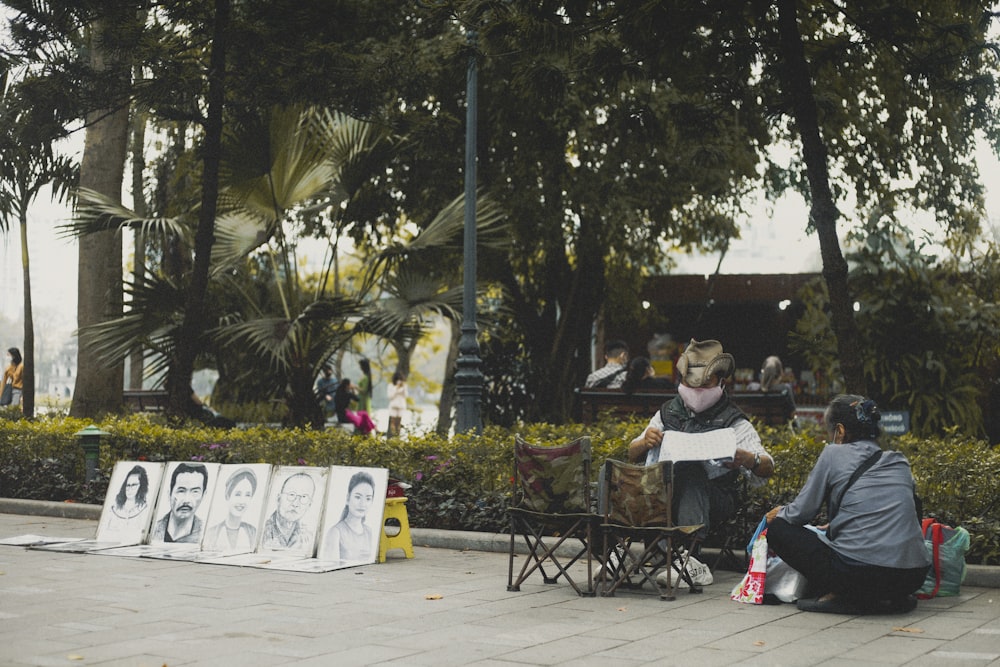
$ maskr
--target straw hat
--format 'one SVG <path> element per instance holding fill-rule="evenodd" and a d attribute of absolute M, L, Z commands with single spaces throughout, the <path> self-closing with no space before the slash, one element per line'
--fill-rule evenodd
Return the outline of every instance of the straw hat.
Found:
<path fill-rule="evenodd" d="M 716 340 L 697 341 L 692 339 L 680 356 L 676 364 L 682 382 L 689 387 L 698 388 L 702 386 L 714 375 L 719 375 L 723 378 L 727 378 L 733 375 L 735 368 L 735 361 L 733 355 L 723 352 L 722 344 Z"/>

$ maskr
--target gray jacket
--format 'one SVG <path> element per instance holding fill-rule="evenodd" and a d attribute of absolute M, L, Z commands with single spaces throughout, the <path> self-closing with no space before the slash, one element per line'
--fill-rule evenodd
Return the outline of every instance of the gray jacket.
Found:
<path fill-rule="evenodd" d="M 925 546 L 913 499 L 914 482 L 908 461 L 900 452 L 886 451 L 875 465 L 865 472 L 845 494 L 838 512 L 832 523 L 836 536 L 832 542 L 822 534 L 820 538 L 844 558 L 864 564 L 903 569 L 927 566 L 931 562 Z M 879 447 L 874 441 L 859 441 L 845 444 L 828 444 L 821 453 L 804 486 L 796 498 L 779 512 L 778 516 L 795 525 L 805 525 L 814 519 L 826 498 L 836 498 L 858 466 Z"/>

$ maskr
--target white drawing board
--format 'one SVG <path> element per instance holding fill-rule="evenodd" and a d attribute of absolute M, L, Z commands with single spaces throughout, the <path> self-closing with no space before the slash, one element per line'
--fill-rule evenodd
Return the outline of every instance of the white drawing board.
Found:
<path fill-rule="evenodd" d="M 228 554 L 250 553 L 255 550 L 261 530 L 272 468 L 272 464 L 225 464 L 220 467 L 218 478 L 211 501 L 202 544 L 202 550 Z"/>
<path fill-rule="evenodd" d="M 204 534 L 205 522 L 209 512 L 209 504 L 217 481 L 220 464 L 190 461 L 168 462 L 164 471 L 156 506 L 154 521 L 150 530 L 148 544 L 181 545 L 199 545 Z"/>
<path fill-rule="evenodd" d="M 327 468 L 303 466 L 278 466 L 272 473 L 266 508 L 257 548 L 258 552 L 277 552 L 309 558 L 314 556 L 317 530 L 321 523 L 324 500 L 326 496 Z"/>
<path fill-rule="evenodd" d="M 318 548 L 317 559 L 324 561 L 340 561 L 348 565 L 375 563 L 377 559 L 379 540 L 381 536 L 386 494 L 388 482 L 388 470 L 384 468 L 368 468 L 341 466 L 331 466 L 329 474 L 329 487 L 323 529 Z"/>
<path fill-rule="evenodd" d="M 128 545 L 142 544 L 146 539 L 149 531 L 165 465 L 160 462 L 120 461 L 115 464 L 109 483 L 96 535 L 97 541 Z"/>

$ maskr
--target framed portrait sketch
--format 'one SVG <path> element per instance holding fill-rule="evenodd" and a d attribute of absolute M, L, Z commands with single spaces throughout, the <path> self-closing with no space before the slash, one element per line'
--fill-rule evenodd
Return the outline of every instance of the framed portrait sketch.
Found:
<path fill-rule="evenodd" d="M 153 515 L 153 508 L 156 503 L 165 464 L 161 462 L 119 461 L 115 465 L 112 473 L 98 526 L 96 537 L 98 542 L 116 543 L 123 546 L 141 544 L 146 541 Z"/>
<path fill-rule="evenodd" d="M 220 467 L 214 493 L 211 499 L 207 522 L 201 546 L 202 550 L 230 554 L 250 553 L 255 550 L 261 530 L 272 464 L 225 464 Z"/>
<path fill-rule="evenodd" d="M 326 492 L 327 468 L 300 466 L 278 466 L 272 472 L 264 520 L 258 545 L 258 552 L 277 552 L 309 558 L 313 557 L 315 551 L 316 533 L 320 523 Z"/>
<path fill-rule="evenodd" d="M 322 536 L 320 541 L 317 558 L 326 561 L 341 561 L 348 565 L 355 565 L 375 563 L 377 559 L 388 483 L 388 470 L 384 468 L 370 468 L 331 466 L 329 476 L 329 488 Z"/>
<path fill-rule="evenodd" d="M 204 535 L 205 523 L 209 508 L 209 501 L 217 481 L 220 464 L 184 461 L 167 463 L 160 486 L 155 513 L 155 520 L 147 543 L 166 546 L 183 545 L 187 549 L 200 544 Z"/>

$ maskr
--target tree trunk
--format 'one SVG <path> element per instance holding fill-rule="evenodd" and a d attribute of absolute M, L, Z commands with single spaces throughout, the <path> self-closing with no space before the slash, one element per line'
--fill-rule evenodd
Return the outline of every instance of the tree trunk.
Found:
<path fill-rule="evenodd" d="M 140 218 L 148 218 L 148 206 L 145 199 L 144 184 L 145 161 L 144 156 L 144 144 L 146 115 L 137 110 L 133 112 L 131 133 L 132 137 L 132 185 L 133 209 Z M 145 274 L 145 238 L 141 228 L 136 228 L 134 235 L 133 280 L 136 285 L 141 285 Z M 144 364 L 142 346 L 136 346 L 130 355 L 129 374 L 129 387 L 133 389 L 143 389 Z"/>
<path fill-rule="evenodd" d="M 107 231 L 81 236 L 79 242 L 78 279 L 78 329 L 122 316 L 122 257 L 121 234 Z M 128 136 L 128 108 L 98 110 L 87 115 L 87 128 L 80 172 L 80 186 L 100 193 L 120 203 Z M 121 408 L 124 377 L 123 364 L 109 365 L 97 357 L 81 339 L 79 346 L 75 387 L 70 413 L 73 417 L 92 418 Z M 112 49 L 103 45 L 104 23 L 98 20 L 93 27 L 90 48 L 91 68 L 102 72 L 114 57 Z"/>
<path fill-rule="evenodd" d="M 174 418 L 183 417 L 191 395 L 191 381 L 195 359 L 200 349 L 199 342 L 204 331 L 209 314 L 204 310 L 208 284 L 211 250 L 214 243 L 214 228 L 217 206 L 225 92 L 226 34 L 228 28 L 230 9 L 229 0 L 216 0 L 212 42 L 208 79 L 208 107 L 203 150 L 202 196 L 198 225 L 195 236 L 194 263 L 185 311 L 167 380 L 169 399 L 168 413 Z"/>
<path fill-rule="evenodd" d="M 436 431 L 440 436 L 447 436 L 452 426 L 456 392 L 455 372 L 457 368 L 457 361 L 459 354 L 459 344 L 461 336 L 461 324 L 459 320 L 449 318 L 448 322 L 451 330 L 451 338 L 445 368 L 445 376 L 442 383 L 442 389 L 440 398 Z"/>
<path fill-rule="evenodd" d="M 28 245 L 27 208 L 22 206 L 20 212 L 20 235 L 23 281 L 23 307 L 24 313 L 23 348 L 22 410 L 24 416 L 30 418 L 34 417 L 35 394 L 34 349 L 33 316 Z"/>
<path fill-rule="evenodd" d="M 821 135 L 813 88 L 798 23 L 795 0 L 778 0 L 778 27 L 784 63 L 783 74 L 786 98 L 791 102 L 796 126 L 800 136 L 811 196 L 810 216 L 819 236 L 824 277 L 829 291 L 832 325 L 837 341 L 839 359 L 847 390 L 853 393 L 866 394 L 866 387 L 858 328 L 854 317 L 853 302 L 848 285 L 848 266 L 840 248 L 836 225 L 839 214 L 830 188 L 827 160 L 828 153 Z"/>

